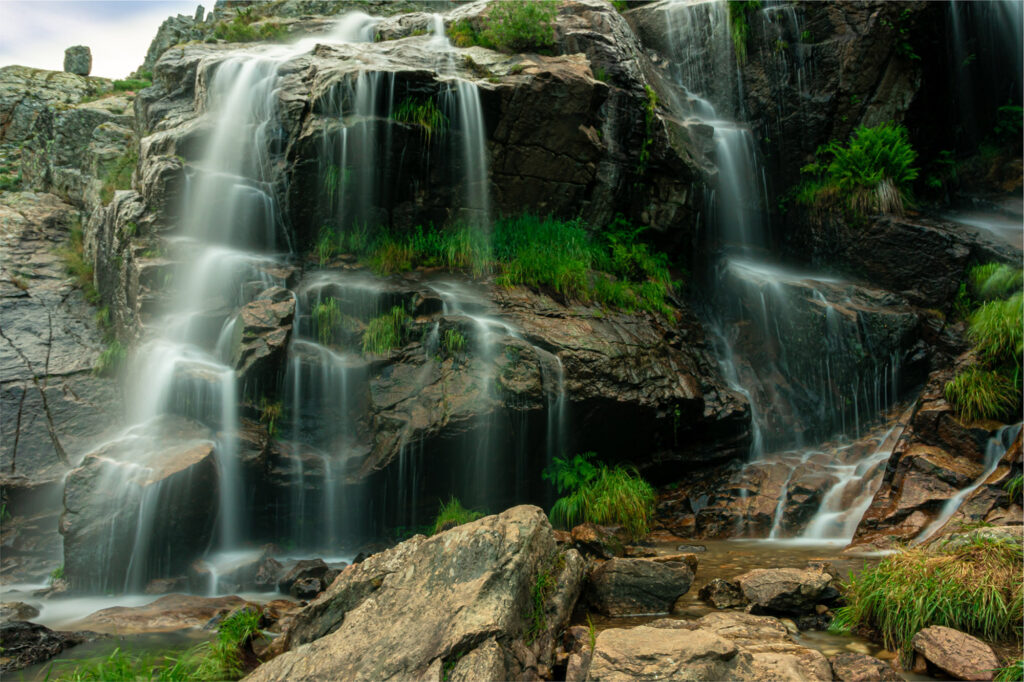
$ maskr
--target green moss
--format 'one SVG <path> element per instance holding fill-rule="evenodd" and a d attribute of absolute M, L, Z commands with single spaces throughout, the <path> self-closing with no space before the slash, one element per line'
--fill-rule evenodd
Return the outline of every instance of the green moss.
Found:
<path fill-rule="evenodd" d="M 124 80 L 117 80 L 113 81 L 113 88 L 115 92 L 132 91 L 137 91 L 151 86 L 152 84 L 150 80 L 137 79 L 126 79 Z"/>
<path fill-rule="evenodd" d="M 747 16 L 748 12 L 761 10 L 761 0 L 728 0 L 728 11 L 731 36 L 737 61 L 741 65 L 746 62 L 749 27 Z"/>
<path fill-rule="evenodd" d="M 956 548 L 920 549 L 903 549 L 851 579 L 841 587 L 848 606 L 837 609 L 831 631 L 846 632 L 859 625 L 876 629 L 885 648 L 899 651 L 906 665 L 912 657 L 911 639 L 919 630 L 934 625 L 950 627 L 990 641 L 1020 638 L 1024 607 L 1024 592 L 1020 578 L 1024 565 L 1021 545 L 1015 542 L 999 541 L 978 536 L 965 545 Z"/>
<path fill-rule="evenodd" d="M 454 527 L 468 523 L 483 517 L 483 513 L 478 511 L 467 509 L 463 506 L 458 498 L 452 497 L 446 502 L 442 502 L 438 513 L 435 519 L 431 534 L 436 534 Z"/>

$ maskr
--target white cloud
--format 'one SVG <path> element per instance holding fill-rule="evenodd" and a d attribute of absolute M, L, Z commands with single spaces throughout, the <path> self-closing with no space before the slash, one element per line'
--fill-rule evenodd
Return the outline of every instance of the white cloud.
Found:
<path fill-rule="evenodd" d="M 64 2 L 5 0 L 0 3 L 0 65 L 19 64 L 43 69 L 62 70 L 64 49 L 73 45 L 86 45 L 90 47 L 93 59 L 92 75 L 110 78 L 124 78 L 141 64 L 151 41 L 162 21 L 172 14 L 194 14 L 198 1 L 121 2 L 112 1 Z"/>

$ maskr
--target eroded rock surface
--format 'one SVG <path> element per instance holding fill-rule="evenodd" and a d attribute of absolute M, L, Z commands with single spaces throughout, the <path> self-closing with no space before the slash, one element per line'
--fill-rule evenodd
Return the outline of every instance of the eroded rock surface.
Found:
<path fill-rule="evenodd" d="M 915 634 L 912 641 L 914 651 L 925 658 L 928 664 L 955 679 L 966 680 L 993 680 L 994 671 L 1000 667 L 999 660 L 988 645 L 976 638 L 954 629 L 941 626 L 931 626 Z"/>
<path fill-rule="evenodd" d="M 684 561 L 663 562 L 646 559 L 613 558 L 601 564 L 590 574 L 587 589 L 587 601 L 598 611 L 607 615 L 618 616 L 663 613 L 668 613 L 677 599 L 686 593 L 693 581 L 694 574 Z"/>

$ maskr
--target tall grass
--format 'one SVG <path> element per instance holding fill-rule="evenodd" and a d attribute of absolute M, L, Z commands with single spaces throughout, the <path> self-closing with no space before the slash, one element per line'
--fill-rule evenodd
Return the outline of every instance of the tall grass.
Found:
<path fill-rule="evenodd" d="M 478 511 L 465 508 L 458 498 L 451 497 L 447 502 L 442 502 L 439 510 L 434 522 L 431 534 L 436 534 L 459 525 L 462 525 L 484 517 L 483 513 Z"/>
<path fill-rule="evenodd" d="M 326 297 L 314 305 L 312 313 L 313 324 L 319 342 L 323 345 L 329 345 L 334 343 L 338 327 L 341 321 L 341 312 L 336 299 L 332 297 Z"/>
<path fill-rule="evenodd" d="M 981 369 L 975 366 L 961 372 L 945 386 L 945 397 L 957 410 L 964 420 L 971 421 L 986 419 L 1006 419 L 1018 404 L 1018 392 L 1013 382 L 995 371 Z"/>
<path fill-rule="evenodd" d="M 421 101 L 407 96 L 394 112 L 392 117 L 397 121 L 410 124 L 419 127 L 422 131 L 428 145 L 431 141 L 435 133 L 441 136 L 447 131 L 449 124 L 447 117 L 437 106 L 433 99 L 428 99 Z"/>
<path fill-rule="evenodd" d="M 555 502 L 549 514 L 553 524 L 567 529 L 584 522 L 591 522 L 604 525 L 621 525 L 632 538 L 637 539 L 648 534 L 653 517 L 655 496 L 653 488 L 642 478 L 634 467 L 608 466 L 600 462 L 593 464 L 588 461 L 595 453 L 584 453 L 571 459 L 556 457 L 551 467 L 544 472 L 544 477 L 553 482 L 559 493 L 566 493 Z"/>
<path fill-rule="evenodd" d="M 368 324 L 362 339 L 362 348 L 364 353 L 383 354 L 393 349 L 398 348 L 405 342 L 407 329 L 410 317 L 402 306 L 394 306 L 389 312 L 371 320 Z"/>
<path fill-rule="evenodd" d="M 1002 299 L 1021 289 L 1024 278 L 1024 270 L 1001 263 L 990 263 L 974 266 L 968 270 L 967 277 L 971 291 L 978 300 Z"/>
<path fill-rule="evenodd" d="M 504 0 L 488 5 L 487 26 L 480 32 L 480 44 L 509 53 L 546 50 L 555 44 L 554 21 L 557 15 L 557 6 L 555 0 Z"/>
<path fill-rule="evenodd" d="M 977 350 L 984 359 L 995 364 L 1010 362 L 1020 365 L 1020 356 L 1024 349 L 1024 293 L 1018 292 L 1006 299 L 987 301 L 970 315 L 969 320 L 968 336 L 975 344 Z"/>
<path fill-rule="evenodd" d="M 1024 564 L 1024 557 L 1020 543 L 977 536 L 964 545 L 953 548 L 923 549 L 919 548 L 905 549 L 852 577 L 841 587 L 848 605 L 838 609 L 831 628 L 832 632 L 846 632 L 859 625 L 876 628 L 886 648 L 899 651 L 906 664 L 912 657 L 911 639 L 919 630 L 934 625 L 951 627 L 987 640 L 1019 639 L 1024 618 L 1024 588 L 1020 579 Z"/>

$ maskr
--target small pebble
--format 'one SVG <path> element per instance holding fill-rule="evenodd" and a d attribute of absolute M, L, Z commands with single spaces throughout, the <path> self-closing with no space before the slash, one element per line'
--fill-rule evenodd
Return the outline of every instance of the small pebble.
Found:
<path fill-rule="evenodd" d="M 846 645 L 846 649 L 853 652 L 861 654 L 870 655 L 871 652 L 869 647 L 865 644 L 860 642 L 852 642 Z"/>
<path fill-rule="evenodd" d="M 789 633 L 794 635 L 799 634 L 799 629 L 795 623 L 795 622 L 790 619 L 786 618 L 781 618 L 780 621 L 786 628 L 789 632 Z"/>

